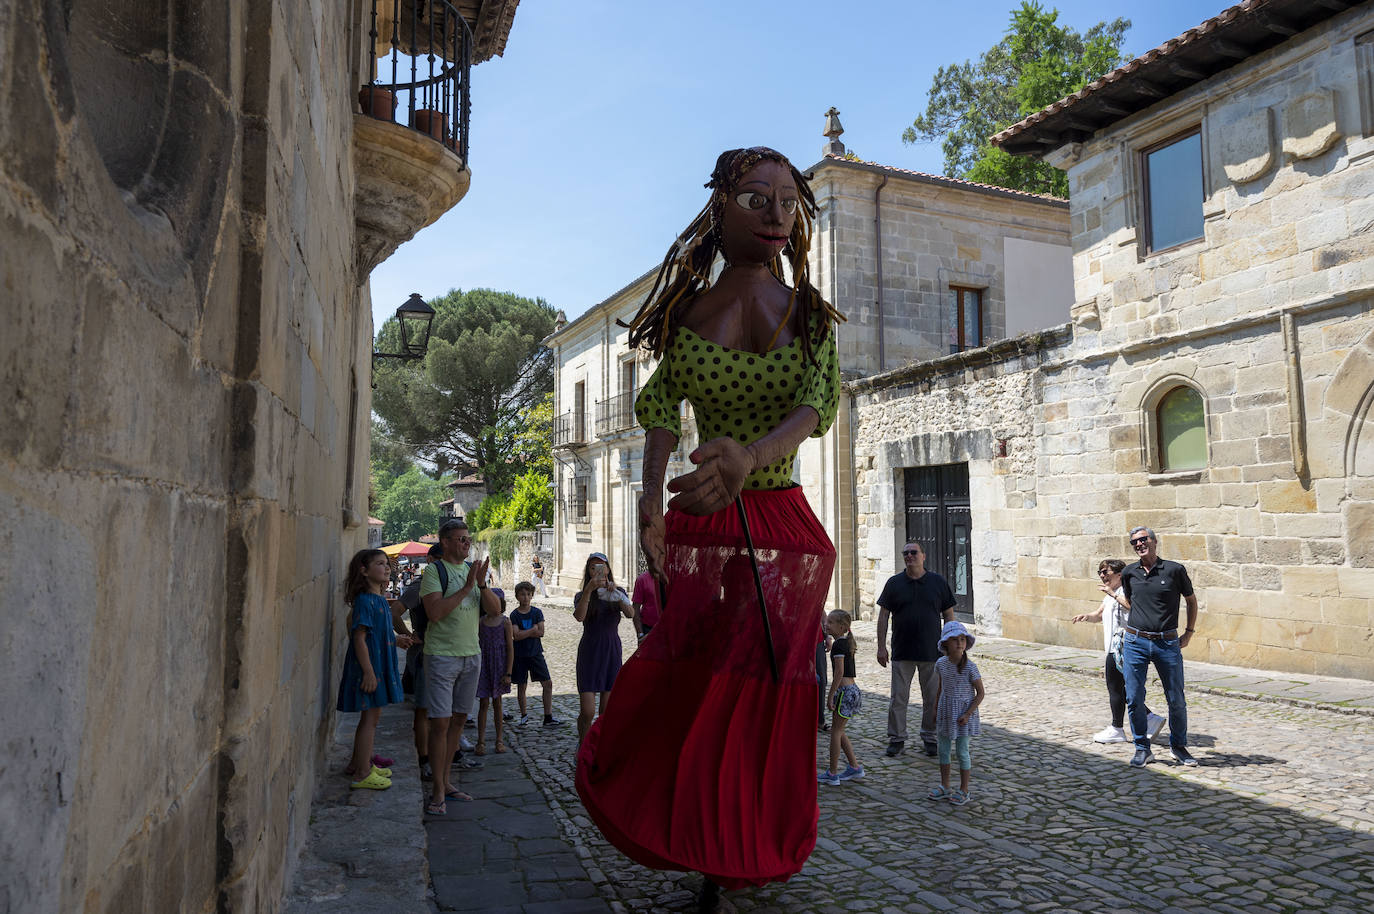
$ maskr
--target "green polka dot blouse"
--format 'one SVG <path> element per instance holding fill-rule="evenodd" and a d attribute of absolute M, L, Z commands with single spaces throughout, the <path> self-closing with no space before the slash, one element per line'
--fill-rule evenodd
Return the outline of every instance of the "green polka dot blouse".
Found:
<path fill-rule="evenodd" d="M 664 428 L 681 438 L 680 403 L 685 397 L 691 404 L 698 422 L 701 441 L 728 436 L 745 446 L 765 436 L 799 405 L 811 406 L 820 416 L 812 437 L 822 437 L 836 418 L 839 388 L 839 369 L 833 329 L 816 349 L 816 365 L 806 363 L 800 338 L 762 355 L 750 351 L 727 348 L 708 341 L 685 327 L 678 327 L 660 363 L 636 400 L 637 421 L 646 430 Z M 745 480 L 745 489 L 765 490 L 791 487 L 795 451 L 772 464 L 755 469 Z"/>

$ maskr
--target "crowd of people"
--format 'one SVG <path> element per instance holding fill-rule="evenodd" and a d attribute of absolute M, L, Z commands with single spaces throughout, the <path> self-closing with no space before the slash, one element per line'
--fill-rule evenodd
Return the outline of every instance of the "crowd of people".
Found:
<path fill-rule="evenodd" d="M 851 619 L 844 611 L 824 613 L 836 551 L 792 476 L 797 449 L 806 438 L 823 436 L 836 418 L 840 389 L 835 327 L 844 319 L 810 282 L 808 252 L 818 208 L 806 178 L 780 152 L 758 146 L 721 153 L 710 176 L 708 202 L 669 248 L 655 282 L 629 327 L 629 344 L 658 358 L 658 366 L 635 400 L 636 418 L 645 432 L 638 523 L 646 569 L 629 592 L 617 584 L 606 553 L 591 552 L 584 564 L 572 611 L 583 632 L 577 651 L 578 739 L 575 785 L 586 812 L 612 845 L 645 867 L 702 873 L 700 908 L 713 911 L 720 891 L 788 879 L 801 870 L 817 841 L 817 785 L 838 786 L 865 776 L 848 729 L 862 708 Z M 416 748 L 432 782 L 425 812 L 445 816 L 448 802 L 470 800 L 453 779 L 454 764 L 481 764 L 464 753 L 462 729 L 478 700 L 477 754 L 485 751 L 487 713 L 495 724 L 494 752 L 504 749 L 502 699 L 516 683 L 522 722 L 527 720 L 526 680 L 541 682 L 545 725 L 554 726 L 551 679 L 538 647 L 545 625 L 530 581 L 515 586 L 517 608 L 508 614 L 504 594 L 488 584 L 488 561 L 467 562 L 472 539 L 460 521 L 440 528 L 438 552 L 387 614 L 385 557 L 366 549 L 349 564 L 351 654 L 340 685 L 339 708 L 361 711 L 350 773 L 358 789 L 388 787 L 386 759 L 372 755 L 372 738 L 380 708 L 403 694 L 394 646 L 410 644 L 406 667 L 416 697 Z M 920 691 L 922 750 L 939 761 L 940 783 L 929 789 L 931 799 L 961 806 L 970 801 L 971 738 L 978 735 L 985 685 L 970 653 L 976 639 L 954 616 L 955 598 L 943 576 L 927 569 L 921 543 L 902 548 L 903 571 L 887 580 L 878 599 L 877 663 L 890 671 L 886 754 L 895 758 L 906 749 L 912 681 Z M 1129 538 L 1140 560 L 1126 568 L 1104 562 L 1103 587 L 1112 601 L 1107 638 L 1113 730 L 1120 733 L 1128 710 L 1137 767 L 1153 761 L 1148 742 L 1160 726 L 1144 703 L 1145 669 L 1153 663 L 1164 683 L 1173 758 L 1189 765 L 1181 654 L 1195 628 L 1197 602 L 1185 569 L 1157 556 L 1154 532 L 1139 528 Z M 692 471 L 667 481 L 668 461 L 681 436 L 681 402 L 690 401 L 704 442 L 691 452 Z M 619 624 L 629 618 L 640 641 L 630 658 L 622 658 Z M 828 766 L 816 771 L 817 729 L 829 732 Z M 1187 628 L 1176 632 L 1179 599 L 1188 602 Z M 415 632 L 398 618 L 408 608 Z"/>

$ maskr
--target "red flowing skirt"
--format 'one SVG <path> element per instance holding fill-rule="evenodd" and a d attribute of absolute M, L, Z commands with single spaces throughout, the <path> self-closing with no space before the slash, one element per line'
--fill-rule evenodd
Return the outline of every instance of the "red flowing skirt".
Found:
<path fill-rule="evenodd" d="M 701 872 L 727 890 L 787 879 L 800 871 L 815 845 L 818 816 L 815 764 L 817 689 L 814 659 L 835 557 L 833 545 L 808 506 L 800 486 L 789 489 L 741 493 L 758 558 L 780 681 L 773 681 L 752 568 L 735 505 L 703 518 L 668 511 L 666 527 L 668 589 L 661 619 L 622 668 L 603 715 L 594 722 L 579 751 L 575 784 L 587 811 L 608 840 L 630 858 L 650 868 Z"/>

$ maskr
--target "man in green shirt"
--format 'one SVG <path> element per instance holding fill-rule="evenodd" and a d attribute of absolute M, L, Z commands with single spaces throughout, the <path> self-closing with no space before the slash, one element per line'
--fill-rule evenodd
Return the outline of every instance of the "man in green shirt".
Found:
<path fill-rule="evenodd" d="M 449 763 L 457 751 L 467 713 L 473 702 L 480 672 L 480 651 L 477 632 L 483 604 L 499 607 L 499 600 L 487 587 L 488 559 L 473 564 L 466 561 L 472 543 L 466 523 L 453 519 L 440 526 L 439 537 L 444 556 L 428 566 L 422 576 L 418 594 L 429 622 L 424 641 L 425 700 L 429 719 L 429 755 L 433 768 L 433 793 L 427 812 L 437 815 L 446 813 L 445 799 L 472 799 L 451 784 Z M 443 587 L 438 570 L 441 562 L 445 568 L 447 587 Z"/>

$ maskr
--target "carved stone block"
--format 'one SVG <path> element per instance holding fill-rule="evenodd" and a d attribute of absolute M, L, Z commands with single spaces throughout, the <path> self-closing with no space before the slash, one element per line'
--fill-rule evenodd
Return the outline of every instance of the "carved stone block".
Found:
<path fill-rule="evenodd" d="M 1330 148 L 1341 136 L 1337 128 L 1334 90 L 1320 89 L 1291 99 L 1284 107 L 1285 133 L 1283 143 L 1283 152 L 1295 159 L 1309 159 L 1321 154 Z"/>
<path fill-rule="evenodd" d="M 1272 119 L 1269 108 L 1265 108 L 1224 125 L 1218 132 L 1217 140 L 1224 169 L 1228 179 L 1233 183 L 1240 184 L 1256 180 L 1269 170 L 1274 161 Z"/>

